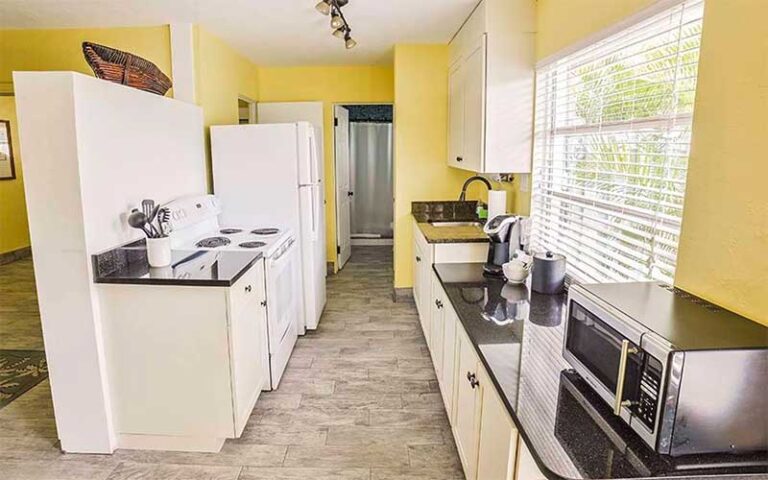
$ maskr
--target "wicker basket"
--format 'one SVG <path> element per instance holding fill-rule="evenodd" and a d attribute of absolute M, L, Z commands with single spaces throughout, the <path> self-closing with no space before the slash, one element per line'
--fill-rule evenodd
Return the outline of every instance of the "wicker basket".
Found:
<path fill-rule="evenodd" d="M 83 42 L 82 47 L 85 58 L 97 77 L 103 79 L 160 95 L 164 95 L 172 86 L 171 80 L 152 62 L 132 54 L 109 47 L 89 42 Z"/>

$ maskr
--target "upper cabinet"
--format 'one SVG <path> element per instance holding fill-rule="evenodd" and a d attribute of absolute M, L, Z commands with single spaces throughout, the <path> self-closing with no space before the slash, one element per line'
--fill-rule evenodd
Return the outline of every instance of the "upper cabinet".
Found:
<path fill-rule="evenodd" d="M 528 173 L 531 169 L 534 91 L 534 24 L 535 0 L 483 0 L 450 43 L 449 102 L 449 129 L 448 162 L 450 166 L 480 173 Z"/>

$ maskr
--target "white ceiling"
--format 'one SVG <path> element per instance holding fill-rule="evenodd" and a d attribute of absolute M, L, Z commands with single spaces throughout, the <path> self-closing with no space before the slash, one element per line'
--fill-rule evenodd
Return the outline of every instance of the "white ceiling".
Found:
<path fill-rule="evenodd" d="M 343 11 L 352 28 L 352 34 L 359 44 L 354 50 L 346 51 L 343 41 L 330 36 L 329 19 L 314 10 L 315 0 L 0 0 L 0 28 L 60 28 L 158 25 L 179 22 L 199 23 L 260 65 L 359 64 L 385 63 L 391 60 L 393 45 L 397 43 L 447 43 L 480 0 L 351 0 Z"/>

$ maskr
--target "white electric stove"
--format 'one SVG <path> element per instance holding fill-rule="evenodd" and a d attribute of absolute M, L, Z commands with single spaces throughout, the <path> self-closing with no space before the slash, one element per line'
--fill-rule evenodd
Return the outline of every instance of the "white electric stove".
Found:
<path fill-rule="evenodd" d="M 300 264 L 300 250 L 294 232 L 280 226 L 223 226 L 219 224 L 220 203 L 214 195 L 183 197 L 165 205 L 171 212 L 171 242 L 173 250 L 202 251 L 250 251 L 263 253 L 265 265 L 265 286 L 267 302 L 267 323 L 270 364 L 270 389 L 276 389 L 285 369 L 299 334 L 304 334 L 303 300 Z"/>

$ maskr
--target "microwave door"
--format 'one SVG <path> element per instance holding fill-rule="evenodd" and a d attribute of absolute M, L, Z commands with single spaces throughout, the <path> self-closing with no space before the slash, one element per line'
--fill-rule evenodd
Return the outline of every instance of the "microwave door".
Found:
<path fill-rule="evenodd" d="M 614 409 L 616 414 L 630 419 L 629 410 L 620 408 L 629 406 L 638 399 L 641 372 L 643 363 L 643 355 L 638 346 L 625 337 L 613 327 L 575 301 L 570 305 L 567 329 L 566 352 L 571 358 L 576 360 L 577 371 L 589 382 Z"/>

